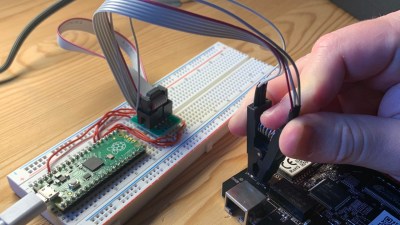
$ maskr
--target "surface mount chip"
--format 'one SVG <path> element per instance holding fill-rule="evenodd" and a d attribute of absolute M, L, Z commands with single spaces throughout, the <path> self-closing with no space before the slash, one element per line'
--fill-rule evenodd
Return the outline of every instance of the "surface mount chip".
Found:
<path fill-rule="evenodd" d="M 306 219 L 312 212 L 312 210 L 316 207 L 317 203 L 316 201 L 309 197 L 307 192 L 291 183 L 285 179 L 282 179 L 271 185 L 271 193 L 273 194 L 273 198 L 277 200 L 281 205 L 284 208 L 290 212 L 295 217 L 302 221 Z"/>
<path fill-rule="evenodd" d="M 327 179 L 322 182 L 310 190 L 310 195 L 320 202 L 329 209 L 337 209 L 343 202 L 349 198 L 349 193 L 344 185 L 340 183 L 336 183 L 330 179 Z"/>
<path fill-rule="evenodd" d="M 62 183 L 64 183 L 67 179 L 68 178 L 62 175 L 60 175 L 57 179 Z"/>
<path fill-rule="evenodd" d="M 103 164 L 104 164 L 102 160 L 97 157 L 92 157 L 88 159 L 82 164 L 82 165 L 88 169 L 93 172 L 100 168 Z"/>
<path fill-rule="evenodd" d="M 86 181 L 87 180 L 91 177 L 91 174 L 89 173 L 87 173 L 83 175 L 83 177 Z"/>

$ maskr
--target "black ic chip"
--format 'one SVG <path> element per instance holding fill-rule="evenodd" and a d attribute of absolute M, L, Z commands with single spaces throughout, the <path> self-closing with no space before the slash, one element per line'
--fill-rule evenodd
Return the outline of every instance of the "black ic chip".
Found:
<path fill-rule="evenodd" d="M 342 205 L 343 202 L 349 198 L 349 194 L 346 188 L 343 184 L 339 183 L 336 183 L 330 179 L 327 179 L 315 187 L 310 191 L 310 195 L 320 202 L 326 207 L 329 209 L 333 209 L 337 210 L 340 205 Z"/>
<path fill-rule="evenodd" d="M 317 202 L 308 196 L 308 193 L 301 188 L 291 183 L 285 179 L 282 179 L 277 182 L 271 185 L 271 192 L 273 195 L 273 199 L 280 203 L 282 207 L 289 211 L 293 216 L 302 221 L 303 221 L 310 215 L 317 204 Z"/>
<path fill-rule="evenodd" d="M 93 172 L 100 168 L 103 164 L 104 164 L 102 160 L 96 157 L 92 157 L 88 159 L 87 159 L 82 165 L 88 169 Z"/>
<path fill-rule="evenodd" d="M 64 176 L 62 175 L 58 177 L 58 180 L 62 183 L 63 183 L 68 179 Z"/>
<path fill-rule="evenodd" d="M 91 177 L 91 174 L 89 173 L 87 173 L 83 175 L 83 178 L 87 180 Z"/>

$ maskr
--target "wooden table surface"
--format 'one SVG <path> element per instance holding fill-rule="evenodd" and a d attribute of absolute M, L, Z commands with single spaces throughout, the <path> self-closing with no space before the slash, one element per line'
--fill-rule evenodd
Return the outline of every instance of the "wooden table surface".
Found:
<path fill-rule="evenodd" d="M 11 82 L 0 82 L 0 213 L 19 199 L 10 188 L 6 177 L 9 173 L 124 101 L 115 81 L 106 63 L 103 59 L 62 50 L 56 43 L 56 28 L 64 20 L 74 17 L 90 18 L 103 0 L 77 0 L 48 19 L 35 29 L 24 44 L 10 69 L 0 75 L 0 80 L 16 76 Z M 129 224 L 238 224 L 235 220 L 226 214 L 223 208 L 224 202 L 221 196 L 221 183 L 247 166 L 245 140 L 228 134 L 214 146 L 213 150 L 204 155 L 169 185 L 131 219 Z M 296 59 L 309 52 L 313 44 L 321 35 L 357 21 L 327 0 L 243 0 L 241 1 L 258 10 L 272 20 L 280 28 L 286 39 L 290 55 Z M 206 48 L 219 41 L 264 61 L 271 62 L 271 55 L 254 45 L 235 41 L 196 36 L 169 30 L 138 22 L 137 31 L 142 58 L 150 80 L 154 82 Z M 44 8 L 55 2 L 54 0 L 0 0 L 0 63 L 3 63 L 16 37 L 27 23 Z M 224 0 L 218 0 L 217 3 L 234 11 L 277 41 L 276 35 L 259 19 L 230 5 Z M 67 35 L 69 39 L 93 49 L 99 50 L 96 37 L 72 32 Z M 230 21 L 227 17 L 196 3 L 186 3 L 183 7 L 188 10 Z M 116 17 L 115 28 L 130 37 L 127 18 Z M 37 217 L 30 224 L 48 224 L 43 218 Z"/>

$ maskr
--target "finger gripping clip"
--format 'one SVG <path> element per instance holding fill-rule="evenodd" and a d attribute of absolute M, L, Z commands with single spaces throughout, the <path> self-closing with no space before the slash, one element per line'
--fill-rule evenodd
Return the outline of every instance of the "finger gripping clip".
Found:
<path fill-rule="evenodd" d="M 260 123 L 260 117 L 263 112 L 272 106 L 272 102 L 265 98 L 267 84 L 262 85 L 257 87 L 255 93 L 254 102 L 247 107 L 247 143 L 248 165 L 248 173 L 256 180 L 261 183 L 266 184 L 277 171 L 281 163 L 286 158 L 281 152 L 279 146 L 279 139 L 285 124 L 278 129 L 273 131 L 266 128 Z M 289 121 L 299 115 L 300 107 L 295 107 L 289 112 L 288 121 Z"/>

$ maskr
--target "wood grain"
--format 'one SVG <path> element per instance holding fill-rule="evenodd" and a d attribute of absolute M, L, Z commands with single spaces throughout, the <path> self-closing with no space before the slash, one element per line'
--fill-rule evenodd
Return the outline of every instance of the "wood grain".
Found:
<path fill-rule="evenodd" d="M 74 17 L 84 17 L 89 18 L 102 2 L 101 0 L 80 1 L 71 4 L 41 24 L 26 41 L 11 68 L 0 76 L 0 80 L 9 77 L 18 76 L 13 81 L 0 84 L 0 212 L 19 199 L 9 187 L 6 177 L 9 173 L 122 102 L 123 98 L 104 60 L 90 56 L 64 51 L 57 46 L 55 36 L 57 26 L 64 20 Z M 245 140 L 227 135 L 208 153 L 203 156 L 180 176 L 130 220 L 130 224 L 237 224 L 235 220 L 226 215 L 223 209 L 223 200 L 220 192 L 222 182 L 246 166 Z M 318 38 L 324 34 L 356 21 L 326 0 L 307 0 L 303 1 L 281 0 L 243 0 L 243 2 L 258 10 L 275 22 L 282 31 L 288 44 L 288 51 L 296 59 L 307 53 Z M 267 62 L 274 63 L 270 54 L 254 45 L 235 41 L 195 36 L 138 22 L 136 26 L 142 55 L 146 70 L 152 82 L 157 80 L 217 41 L 221 41 L 228 45 Z M 0 63 L 4 61 L 16 37 L 24 26 L 43 9 L 53 3 L 53 0 L 13 0 L 0 0 Z M 219 4 L 237 13 L 277 41 L 276 36 L 259 18 L 239 10 L 223 0 L 214 0 Z M 187 10 L 229 21 L 228 17 L 190 1 L 183 6 Z M 92 36 L 70 32 L 68 38 L 88 47 L 99 50 L 96 39 Z M 127 18 L 116 17 L 116 26 L 119 31 L 130 37 Z M 43 218 L 38 217 L 29 224 L 47 224 Z"/>

